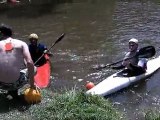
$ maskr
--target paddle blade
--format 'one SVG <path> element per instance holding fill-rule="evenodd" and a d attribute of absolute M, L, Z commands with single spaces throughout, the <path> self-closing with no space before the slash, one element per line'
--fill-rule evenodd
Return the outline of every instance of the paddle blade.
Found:
<path fill-rule="evenodd" d="M 54 45 L 53 43 L 52 45 L 48 50 L 49 52 L 52 48 L 52 47 L 60 41 L 61 41 L 64 36 L 65 36 L 65 33 L 64 33 L 55 41 Z"/>
<path fill-rule="evenodd" d="M 141 48 L 137 54 L 139 58 L 149 58 L 154 56 L 156 52 L 154 46 L 146 46 L 148 47 Z"/>
<path fill-rule="evenodd" d="M 55 44 L 62 40 L 62 39 L 65 35 L 65 33 L 63 33 L 57 40 L 55 43 Z"/>

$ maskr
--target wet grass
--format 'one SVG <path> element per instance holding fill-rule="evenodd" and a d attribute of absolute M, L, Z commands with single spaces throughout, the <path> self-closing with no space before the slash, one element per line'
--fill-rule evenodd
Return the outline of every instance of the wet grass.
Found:
<path fill-rule="evenodd" d="M 148 110 L 145 114 L 145 120 L 160 120 L 160 111 L 154 110 Z"/>
<path fill-rule="evenodd" d="M 25 102 L 21 99 L 17 99 L 9 100 L 6 97 L 5 93 L 0 93 L 0 120 L 125 120 L 125 116 L 114 108 L 112 104 L 106 99 L 102 97 L 89 95 L 86 95 L 84 91 L 77 91 L 73 89 L 74 90 L 63 92 L 62 94 L 54 93 L 50 90 L 44 89 L 46 90 L 42 90 L 42 95 L 43 99 L 42 99 L 41 103 L 32 105 L 30 105 Z M 149 110 L 145 112 L 145 120 L 160 120 L 160 111 L 153 110 Z"/>
<path fill-rule="evenodd" d="M 83 92 L 77 92 L 73 90 L 60 95 L 59 94 L 55 94 L 53 98 L 47 106 L 45 106 L 42 110 L 42 107 L 39 107 L 32 111 L 33 115 L 35 120 L 45 120 L 49 119 L 58 120 L 119 120 L 122 118 L 120 114 L 112 107 L 111 103 L 110 103 L 105 99 L 101 97 L 95 96 L 87 95 Z"/>
<path fill-rule="evenodd" d="M 5 97 L 1 93 L 1 95 L 3 99 L 0 100 L 1 104 L 0 109 L 0 119 L 5 120 L 9 119 L 10 120 L 60 120 L 119 120 L 124 119 L 120 113 L 114 108 L 113 108 L 111 103 L 107 100 L 103 98 L 98 96 L 86 95 L 85 92 L 81 91 L 76 91 L 74 90 L 68 91 L 62 94 L 54 93 L 50 91 L 46 90 L 42 90 L 42 93 L 43 99 L 41 103 L 33 105 L 29 105 L 25 103 L 18 100 L 7 101 Z"/>

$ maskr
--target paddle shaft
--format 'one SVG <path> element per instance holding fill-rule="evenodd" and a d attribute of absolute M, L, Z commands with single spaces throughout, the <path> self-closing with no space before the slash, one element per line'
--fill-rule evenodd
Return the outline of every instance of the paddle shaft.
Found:
<path fill-rule="evenodd" d="M 48 53 L 53 47 L 53 45 L 54 47 L 56 43 L 57 44 L 60 40 L 61 42 L 62 38 L 66 35 L 63 33 L 51 46 L 47 51 Z M 34 64 L 35 65 L 46 53 L 43 53 Z"/>
<path fill-rule="evenodd" d="M 122 62 L 125 60 L 127 60 L 131 59 L 136 56 L 135 54 L 135 56 L 125 59 L 119 61 L 109 64 L 106 65 L 98 68 L 96 69 L 100 69 L 108 67 Z"/>
<path fill-rule="evenodd" d="M 126 59 L 121 60 L 110 64 L 104 65 L 106 66 L 101 66 L 98 68 L 95 69 L 101 69 L 114 65 L 119 63 L 125 60 L 128 60 L 133 58 L 137 56 L 140 57 L 144 58 L 142 57 L 146 58 L 149 58 L 155 55 L 155 48 L 152 46 L 148 46 L 143 48 L 142 47 L 139 51 L 138 53 L 137 51 L 137 54 L 133 56 Z"/>

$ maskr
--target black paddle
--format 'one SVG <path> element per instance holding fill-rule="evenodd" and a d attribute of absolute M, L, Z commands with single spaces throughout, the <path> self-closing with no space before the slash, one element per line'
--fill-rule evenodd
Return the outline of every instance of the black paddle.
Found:
<path fill-rule="evenodd" d="M 156 52 L 154 47 L 152 46 L 146 46 L 148 47 L 144 47 L 139 50 L 135 56 L 128 58 L 125 60 L 131 59 L 136 56 L 138 56 L 140 58 L 149 58 L 155 55 Z M 125 59 L 118 61 L 113 63 L 102 66 L 96 67 L 95 69 L 99 70 L 105 68 L 119 63 L 123 61 Z"/>
<path fill-rule="evenodd" d="M 52 47 L 60 41 L 62 40 L 62 39 L 65 35 L 65 33 L 63 33 L 51 46 L 47 51 L 48 53 L 52 48 Z M 34 64 L 35 65 L 45 54 L 44 52 Z"/>

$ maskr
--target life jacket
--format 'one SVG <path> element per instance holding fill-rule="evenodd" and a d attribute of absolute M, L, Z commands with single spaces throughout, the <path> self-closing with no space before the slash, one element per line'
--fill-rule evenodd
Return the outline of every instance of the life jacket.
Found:
<path fill-rule="evenodd" d="M 32 59 L 34 63 L 43 55 L 45 49 L 46 51 L 47 47 L 44 45 L 39 43 L 37 46 L 35 46 L 31 44 L 29 45 L 29 49 Z M 46 60 L 44 55 L 36 64 L 36 66 L 40 66 L 46 63 Z"/>

